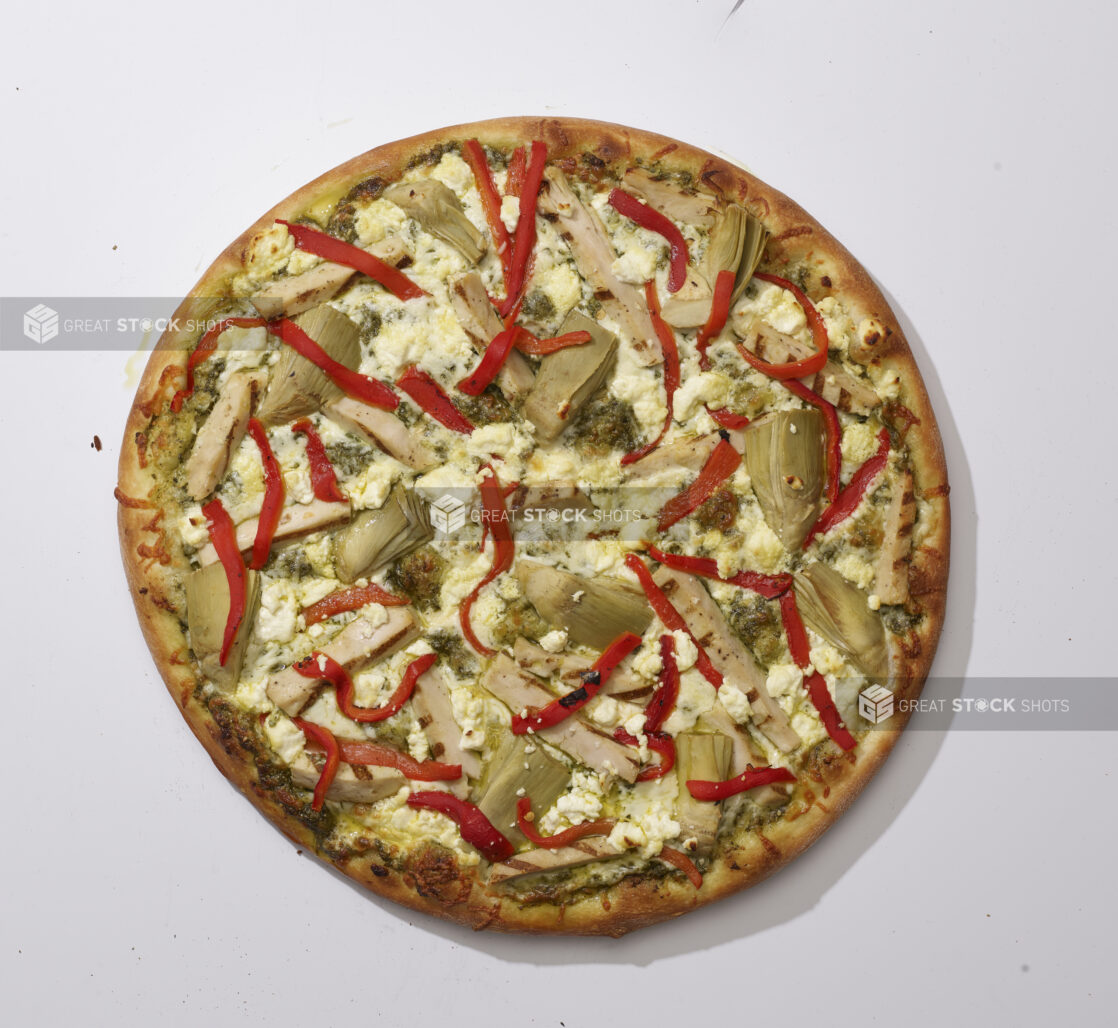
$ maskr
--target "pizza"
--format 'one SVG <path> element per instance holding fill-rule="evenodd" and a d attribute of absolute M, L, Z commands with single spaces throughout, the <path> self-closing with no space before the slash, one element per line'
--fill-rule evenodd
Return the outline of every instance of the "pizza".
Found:
<path fill-rule="evenodd" d="M 444 129 L 378 147 L 313 181 L 260 218 L 219 256 L 179 309 L 149 362 L 127 420 L 116 492 L 123 560 L 142 630 L 172 697 L 222 773 L 285 834 L 384 898 L 477 928 L 619 935 L 744 890 L 794 858 L 834 822 L 888 756 L 927 675 L 943 619 L 949 548 L 948 487 L 942 449 L 926 391 L 895 317 L 866 272 L 821 225 L 783 195 L 729 161 L 650 132 L 582 120 L 511 118 Z"/>

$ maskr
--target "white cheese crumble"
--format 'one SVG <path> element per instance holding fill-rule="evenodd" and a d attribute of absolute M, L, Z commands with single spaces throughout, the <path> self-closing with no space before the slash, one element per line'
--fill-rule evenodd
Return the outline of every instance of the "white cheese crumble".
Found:
<path fill-rule="evenodd" d="M 559 653 L 566 647 L 568 640 L 568 635 L 566 631 L 561 629 L 555 629 L 545 634 L 539 641 L 539 645 L 545 650 L 550 653 Z"/>

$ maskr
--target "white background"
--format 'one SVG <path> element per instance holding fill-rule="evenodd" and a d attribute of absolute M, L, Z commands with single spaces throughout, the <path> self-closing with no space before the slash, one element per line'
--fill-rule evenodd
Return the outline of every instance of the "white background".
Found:
<path fill-rule="evenodd" d="M 357 152 L 425 128 L 511 113 L 586 116 L 647 127 L 734 155 L 813 212 L 863 261 L 893 301 L 926 376 L 948 451 L 955 530 L 949 614 L 935 673 L 1002 677 L 1114 675 L 1115 552 L 1114 357 L 1115 7 L 1101 2 L 923 4 L 757 0 L 693 2 L 520 4 L 477 1 L 471 4 L 9 4 L 0 95 L 4 137 L 0 293 L 10 296 L 181 296 L 231 238 L 285 194 Z M 135 625 L 118 560 L 112 492 L 119 439 L 139 364 L 129 352 L 54 352 L 0 351 L 3 575 L 4 846 L 0 851 L 0 994 L 7 1024 L 339 1024 L 583 1025 L 738 1019 L 743 1023 L 1105 1023 L 1115 1003 L 1115 723 L 1101 733 L 910 732 L 851 812 L 805 857 L 749 894 L 620 941 L 478 936 L 372 900 L 283 840 L 215 771 L 166 696 Z"/>

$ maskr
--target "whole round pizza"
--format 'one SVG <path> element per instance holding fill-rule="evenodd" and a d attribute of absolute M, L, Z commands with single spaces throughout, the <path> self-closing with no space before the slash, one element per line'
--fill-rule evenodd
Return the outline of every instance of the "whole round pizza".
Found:
<path fill-rule="evenodd" d="M 693 909 L 755 883 L 796 856 L 839 816 L 888 755 L 925 680 L 943 620 L 949 537 L 947 470 L 927 394 L 896 319 L 865 271 L 819 224 L 790 200 L 727 160 L 652 133 L 588 120 L 512 118 L 448 128 L 379 147 L 320 177 L 266 213 L 223 252 L 182 305 L 146 369 L 128 420 L 117 489 L 123 558 L 142 629 L 171 695 L 221 771 L 282 831 L 373 891 L 412 908 L 480 928 L 616 935 Z"/>

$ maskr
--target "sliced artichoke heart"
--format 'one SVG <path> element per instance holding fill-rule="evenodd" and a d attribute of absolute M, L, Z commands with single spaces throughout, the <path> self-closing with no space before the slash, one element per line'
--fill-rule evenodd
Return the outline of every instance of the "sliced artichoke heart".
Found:
<path fill-rule="evenodd" d="M 567 631 L 570 642 L 601 650 L 626 630 L 642 636 L 651 621 L 652 612 L 643 593 L 620 581 L 599 578 L 589 579 L 534 561 L 522 560 L 517 562 L 517 576 L 525 595 L 541 617 L 556 627 Z"/>
<path fill-rule="evenodd" d="M 675 736 L 676 756 L 676 772 L 679 788 L 676 818 L 680 824 L 680 833 L 683 839 L 695 839 L 695 848 L 688 851 L 695 855 L 704 856 L 710 853 L 716 840 L 722 809 L 720 802 L 699 801 L 692 797 L 686 786 L 687 780 L 722 781 L 728 777 L 733 753 L 733 741 L 723 734 L 685 732 Z"/>
<path fill-rule="evenodd" d="M 574 419 L 580 409 L 602 386 L 614 366 L 618 345 L 618 339 L 595 321 L 576 311 L 571 311 L 563 322 L 560 335 L 580 330 L 590 332 L 591 340 L 584 344 L 565 348 L 542 358 L 537 376 L 524 404 L 523 415 L 536 426 L 536 438 L 546 442 L 556 439 Z"/>
<path fill-rule="evenodd" d="M 427 505 L 415 492 L 398 483 L 380 509 L 362 511 L 337 535 L 335 543 L 335 567 L 340 581 L 348 583 L 374 572 L 396 559 L 413 551 L 433 538 Z"/>
<path fill-rule="evenodd" d="M 289 347 L 284 347 L 272 370 L 267 391 L 261 403 L 257 417 L 267 426 L 283 425 L 317 411 L 326 404 L 341 399 L 345 394 L 323 371 Z M 358 328 L 348 317 L 331 307 L 320 305 L 296 317 L 293 321 L 332 359 L 355 370 L 360 362 L 360 334 Z"/>
<path fill-rule="evenodd" d="M 257 571 L 245 568 L 245 608 L 243 618 L 224 666 L 220 665 L 220 654 L 230 607 L 230 596 L 227 577 L 223 564 L 216 562 L 191 572 L 185 582 L 188 626 L 191 646 L 205 676 L 221 689 L 227 691 L 235 687 L 240 678 L 246 648 L 260 600 L 260 577 Z"/>
<path fill-rule="evenodd" d="M 396 184 L 384 191 L 384 197 L 401 208 L 431 234 L 459 250 L 471 264 L 476 264 L 486 251 L 486 241 L 480 231 L 469 221 L 455 193 L 443 183 L 434 178 L 420 181 Z"/>
<path fill-rule="evenodd" d="M 774 412 L 751 423 L 744 432 L 744 457 L 753 488 L 765 519 L 788 551 L 795 552 L 800 548 L 818 515 L 825 474 L 824 446 L 825 434 L 823 418 L 819 410 L 813 409 Z"/>
<path fill-rule="evenodd" d="M 889 657 L 885 633 L 880 617 L 869 608 L 867 594 L 826 564 L 815 562 L 795 574 L 795 588 L 797 605 L 804 622 L 819 635 L 846 654 L 856 668 L 871 678 L 883 680 L 889 677 Z"/>
<path fill-rule="evenodd" d="M 538 816 L 546 812 L 566 789 L 570 776 L 567 766 L 546 752 L 542 745 L 525 737 L 510 735 L 494 757 L 484 790 L 476 804 L 497 830 L 518 847 L 527 841 L 517 825 L 517 802 L 523 795 L 530 797 L 534 813 Z"/>

